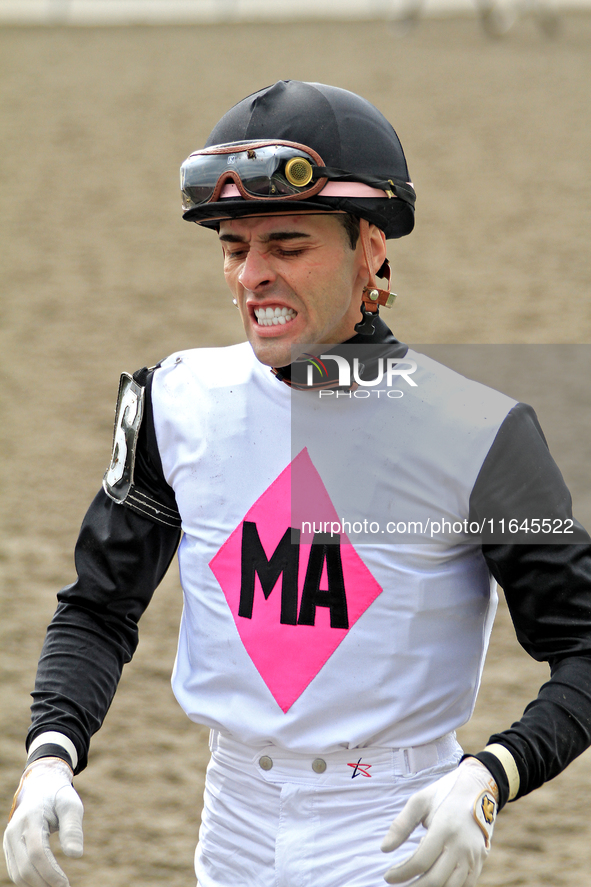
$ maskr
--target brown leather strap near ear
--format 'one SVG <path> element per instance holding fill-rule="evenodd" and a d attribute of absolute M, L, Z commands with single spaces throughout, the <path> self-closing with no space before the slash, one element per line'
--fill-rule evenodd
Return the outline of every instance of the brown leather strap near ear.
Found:
<path fill-rule="evenodd" d="M 379 305 L 391 307 L 397 295 L 390 292 L 391 278 L 391 269 L 388 259 L 385 259 L 376 276 L 373 272 L 373 253 L 370 235 L 369 222 L 363 217 L 360 221 L 360 234 L 364 256 L 369 275 L 368 284 L 363 288 L 362 300 L 366 311 L 373 314 L 377 314 Z M 379 289 L 376 284 L 375 276 L 382 278 L 386 280 L 387 289 Z"/>

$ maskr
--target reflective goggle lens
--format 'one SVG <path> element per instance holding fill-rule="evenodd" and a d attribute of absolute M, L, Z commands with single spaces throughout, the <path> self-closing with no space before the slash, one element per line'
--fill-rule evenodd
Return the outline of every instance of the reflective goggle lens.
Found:
<path fill-rule="evenodd" d="M 216 153 L 197 153 L 189 157 L 181 166 L 181 189 L 183 193 L 183 206 L 185 210 L 201 205 L 212 199 L 218 199 L 223 184 L 234 183 L 254 198 L 278 199 L 301 194 L 303 189 L 313 186 L 314 166 L 323 165 L 320 157 L 315 157 L 298 147 L 276 144 L 259 146 L 238 144 L 216 147 Z"/>

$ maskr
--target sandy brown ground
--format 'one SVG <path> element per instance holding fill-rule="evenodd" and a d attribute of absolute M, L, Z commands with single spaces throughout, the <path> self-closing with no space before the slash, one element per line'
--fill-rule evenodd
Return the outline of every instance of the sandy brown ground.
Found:
<path fill-rule="evenodd" d="M 399 336 L 413 343 L 588 343 L 591 336 L 588 212 L 591 117 L 589 78 L 591 15 L 567 16 L 560 40 L 543 41 L 532 22 L 521 22 L 505 41 L 487 42 L 472 18 L 425 22 L 408 39 L 397 39 L 380 23 L 125 29 L 0 29 L 2 200 L 2 289 L 0 347 L 2 376 L 0 560 L 2 601 L 0 810 L 6 811 L 20 772 L 36 660 L 58 587 L 72 578 L 72 546 L 87 503 L 98 487 L 109 455 L 114 400 L 119 372 L 155 362 L 176 348 L 236 342 L 242 334 L 222 281 L 215 237 L 179 220 L 178 166 L 229 105 L 260 86 L 286 77 L 329 82 L 358 91 L 378 105 L 395 124 L 403 140 L 419 196 L 417 228 L 413 236 L 390 247 L 400 299 L 391 319 Z M 67 865 L 74 887 L 122 887 L 129 884 L 190 886 L 206 751 L 206 731 L 185 719 L 168 689 L 181 601 L 174 568 L 143 619 L 142 643 L 91 754 L 91 767 L 76 781 L 86 806 L 86 855 Z M 591 878 L 591 758 L 587 753 L 554 783 L 503 811 L 482 885 L 586 885 Z M 510 393 L 533 392 L 554 450 L 572 486 L 577 512 L 591 521 L 588 349 L 579 347 L 541 358 L 517 357 L 520 374 L 493 372 Z M 460 736 L 468 749 L 478 749 L 492 731 L 510 724 L 546 677 L 547 668 L 532 661 L 517 646 L 505 609 L 500 610 L 476 715 Z M 490 354 L 471 363 L 474 374 L 486 369 Z"/>

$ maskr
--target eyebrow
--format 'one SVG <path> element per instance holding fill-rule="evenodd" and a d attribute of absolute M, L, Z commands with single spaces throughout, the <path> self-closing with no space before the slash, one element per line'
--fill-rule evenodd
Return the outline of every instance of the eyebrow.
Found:
<path fill-rule="evenodd" d="M 306 238 L 310 238 L 311 235 L 303 232 L 293 231 L 276 231 L 261 237 L 261 242 L 266 243 L 276 241 L 285 241 Z M 220 235 L 219 239 L 223 242 L 236 243 L 241 243 L 246 242 L 246 238 L 231 233 Z"/>

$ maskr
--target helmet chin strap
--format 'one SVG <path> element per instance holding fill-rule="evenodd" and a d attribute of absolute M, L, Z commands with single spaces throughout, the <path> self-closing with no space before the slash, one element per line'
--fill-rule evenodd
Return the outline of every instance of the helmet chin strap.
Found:
<path fill-rule="evenodd" d="M 361 217 L 360 222 L 360 235 L 365 261 L 369 274 L 368 284 L 363 288 L 361 309 L 362 320 L 355 325 L 356 332 L 366 335 L 372 335 L 376 330 L 371 320 L 379 315 L 379 304 L 391 308 L 397 295 L 390 292 L 391 278 L 391 269 L 387 257 L 375 276 L 373 271 L 374 259 L 371 241 L 369 221 Z M 385 279 L 387 288 L 383 289 L 377 288 L 375 277 Z"/>

